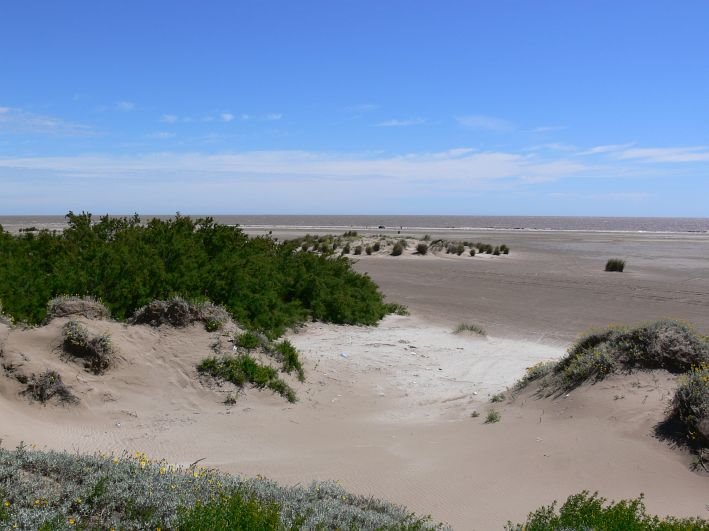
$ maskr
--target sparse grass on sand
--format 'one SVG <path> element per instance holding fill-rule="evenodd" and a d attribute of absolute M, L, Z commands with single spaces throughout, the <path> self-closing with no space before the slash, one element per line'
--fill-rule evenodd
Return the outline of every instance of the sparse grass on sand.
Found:
<path fill-rule="evenodd" d="M 459 323 L 454 330 L 454 333 L 457 334 L 468 332 L 476 334 L 482 336 L 486 336 L 487 334 L 485 330 L 482 326 L 472 323 Z"/>

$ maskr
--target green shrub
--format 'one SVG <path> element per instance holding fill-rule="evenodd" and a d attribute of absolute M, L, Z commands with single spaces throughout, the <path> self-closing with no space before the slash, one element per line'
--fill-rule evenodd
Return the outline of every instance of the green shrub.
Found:
<path fill-rule="evenodd" d="M 223 495 L 205 503 L 198 502 L 191 508 L 180 508 L 177 527 L 178 531 L 201 531 L 205 530 L 218 531 L 284 531 L 288 529 L 281 523 L 280 514 L 282 510 L 281 506 L 275 502 L 265 502 L 253 497 L 247 497 L 238 491 L 229 495 Z M 299 529 L 299 525 L 295 524 L 290 529 Z"/>
<path fill-rule="evenodd" d="M 253 332 L 249 331 L 245 331 L 237 336 L 235 339 L 235 345 L 244 349 L 248 350 L 252 350 L 262 345 L 262 340 L 259 335 Z"/>
<path fill-rule="evenodd" d="M 372 246 L 368 245 L 367 245 L 365 249 L 365 251 L 367 255 L 371 255 L 372 253 Z"/>
<path fill-rule="evenodd" d="M 456 248 L 455 245 L 451 244 L 448 244 L 446 248 L 446 254 L 451 254 L 455 253 Z"/>
<path fill-rule="evenodd" d="M 485 424 L 497 423 L 501 420 L 501 416 L 498 412 L 494 410 L 490 410 L 487 414 L 485 421 Z"/>
<path fill-rule="evenodd" d="M 460 244 L 458 244 L 455 248 L 455 255 L 456 253 L 459 257 L 463 253 L 465 249 L 464 245 Z"/>
<path fill-rule="evenodd" d="M 542 361 L 526 369 L 525 375 L 515 383 L 513 389 L 518 390 L 522 389 L 534 381 L 537 381 L 547 376 L 552 373 L 557 363 L 553 361 Z"/>
<path fill-rule="evenodd" d="M 469 332 L 477 334 L 477 335 L 486 336 L 486 332 L 484 328 L 479 325 L 472 323 L 460 323 L 454 330 L 454 334 L 459 334 L 465 332 Z"/>
<path fill-rule="evenodd" d="M 243 387 L 247 382 L 260 389 L 268 388 L 284 397 L 290 402 L 296 402 L 295 392 L 282 380 L 278 376 L 278 372 L 272 367 L 260 364 L 248 354 L 234 356 L 226 356 L 221 358 L 211 357 L 202 361 L 197 367 L 199 373 L 211 376 L 216 379 L 230 382 L 238 387 Z"/>
<path fill-rule="evenodd" d="M 376 252 L 380 251 L 381 246 L 379 241 L 378 241 L 374 243 L 372 247 L 373 251 Z"/>
<path fill-rule="evenodd" d="M 208 332 L 213 332 L 219 330 L 223 327 L 223 323 L 220 321 L 216 319 L 210 319 L 206 321 L 205 322 L 205 330 Z"/>
<path fill-rule="evenodd" d="M 396 243 L 393 247 L 391 252 L 391 256 L 400 256 L 403 252 L 403 247 L 398 243 Z"/>
<path fill-rule="evenodd" d="M 297 350 L 289 340 L 285 339 L 274 346 L 276 352 L 279 356 L 282 362 L 284 371 L 289 374 L 293 371 L 296 371 L 298 378 L 301 382 L 305 380 L 304 370 Z"/>
<path fill-rule="evenodd" d="M 499 247 L 495 247 L 492 254 L 495 256 L 500 256 L 501 252 Z"/>
<path fill-rule="evenodd" d="M 671 517 L 661 518 L 647 514 L 642 495 L 636 499 L 619 501 L 606 504 L 607 500 L 596 493 L 591 495 L 587 490 L 582 493 L 570 496 L 559 509 L 556 502 L 530 513 L 525 523 L 521 524 L 508 523 L 505 529 L 509 531 L 590 530 L 619 531 L 697 531 L 709 529 L 709 522 L 699 518 L 688 518 L 682 519 Z"/>
<path fill-rule="evenodd" d="M 361 245 L 357 245 L 354 250 L 354 254 L 356 255 L 360 255 L 362 254 L 363 246 Z"/>
<path fill-rule="evenodd" d="M 428 251 L 428 245 L 424 243 L 419 243 L 416 248 L 416 252 L 420 255 L 426 255 Z"/>
<path fill-rule="evenodd" d="M 605 271 L 610 272 L 623 272 L 625 265 L 625 261 L 620 259 L 609 259 L 606 264 Z"/>
<path fill-rule="evenodd" d="M 471 257 L 474 257 L 476 253 L 476 252 L 475 248 L 470 248 L 469 253 Z"/>
<path fill-rule="evenodd" d="M 351 250 L 350 244 L 348 243 L 343 246 L 341 253 L 341 255 L 350 254 Z"/>
<path fill-rule="evenodd" d="M 508 246 L 504 244 L 500 245 L 499 249 L 502 254 L 508 255 L 510 250 Z"/>
<path fill-rule="evenodd" d="M 348 238 L 354 238 L 358 237 L 358 232 L 356 231 L 348 231 L 343 234 L 343 237 Z"/>
<path fill-rule="evenodd" d="M 346 324 L 375 324 L 386 314 L 382 295 L 372 280 L 354 271 L 348 261 L 334 259 L 327 253 L 300 252 L 303 241 L 279 243 L 268 237 L 249 238 L 239 228 L 216 223 L 210 218 L 194 220 L 179 215 L 170 220 L 102 217 L 97 223 L 90 214 L 70 214 L 66 231 L 11 234 L 0 231 L 0 298 L 5 312 L 15 319 L 33 324 L 42 322 L 47 315 L 47 302 L 65 292 L 100 298 L 116 319 L 125 319 L 155 300 L 165 301 L 177 293 L 188 301 L 208 295 L 213 302 L 224 307 L 233 318 L 248 328 L 262 330 L 275 338 L 290 327 L 309 319 Z"/>

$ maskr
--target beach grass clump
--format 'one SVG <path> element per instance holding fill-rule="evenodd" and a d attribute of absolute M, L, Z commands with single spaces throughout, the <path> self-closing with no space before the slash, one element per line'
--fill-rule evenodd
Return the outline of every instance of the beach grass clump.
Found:
<path fill-rule="evenodd" d="M 513 389 L 516 390 L 520 390 L 526 387 L 532 382 L 539 381 L 543 379 L 550 374 L 551 374 L 557 364 L 557 361 L 541 361 L 532 366 L 527 368 L 524 376 L 514 384 Z"/>
<path fill-rule="evenodd" d="M 700 447 L 709 447 L 709 362 L 693 368 L 681 377 L 672 401 L 671 408 L 672 415 L 677 419 L 683 427 L 686 437 L 692 445 Z"/>
<path fill-rule="evenodd" d="M 491 253 L 495 256 L 500 256 L 501 254 L 500 248 L 496 246 L 495 248 L 494 246 L 493 253 Z"/>
<path fill-rule="evenodd" d="M 353 230 L 349 230 L 351 231 L 346 231 L 343 235 L 344 238 L 357 238 L 358 236 L 358 232 Z"/>
<path fill-rule="evenodd" d="M 188 302 L 207 297 L 216 305 L 223 307 L 233 319 L 249 329 L 260 330 L 272 337 L 278 337 L 288 329 L 310 319 L 341 324 L 374 325 L 387 314 L 383 296 L 371 279 L 354 271 L 349 260 L 338 260 L 329 253 L 302 252 L 302 243 L 279 242 L 269 236 L 249 237 L 238 227 L 220 224 L 209 218 L 194 219 L 180 215 L 168 220 L 143 220 L 138 216 L 123 218 L 104 216 L 97 220 L 87 213 L 76 214 L 69 212 L 66 231 L 14 234 L 0 231 L 0 296 L 6 313 L 18 321 L 39 325 L 48 316 L 47 302 L 65 292 L 100 299 L 116 320 L 124 320 L 135 314 L 145 314 L 143 321 L 159 324 L 170 320 L 165 312 L 152 313 L 153 308 L 143 308 L 153 301 L 167 301 L 177 293 Z M 185 319 L 190 312 L 171 304 L 179 320 Z M 314 247 L 316 238 L 310 237 L 309 250 Z"/>
<path fill-rule="evenodd" d="M 625 260 L 613 258 L 608 260 L 605 266 L 605 272 L 623 272 L 625 267 Z"/>
<path fill-rule="evenodd" d="M 291 403 L 296 401 L 296 392 L 280 378 L 276 369 L 267 365 L 261 364 L 249 354 L 230 355 L 219 358 L 211 357 L 205 359 L 196 367 L 199 373 L 213 378 L 217 380 L 230 382 L 241 389 L 248 383 L 259 389 L 268 388 L 285 398 Z"/>
<path fill-rule="evenodd" d="M 138 309 L 129 321 L 134 324 L 148 324 L 156 327 L 164 325 L 168 325 L 178 328 L 183 328 L 197 322 L 203 322 L 208 331 L 219 330 L 230 318 L 230 314 L 224 307 L 207 300 L 196 300 L 190 301 L 178 296 L 174 296 L 165 300 L 154 300 Z"/>
<path fill-rule="evenodd" d="M 65 352 L 71 356 L 79 358 L 83 360 L 85 368 L 95 374 L 100 374 L 106 371 L 112 364 L 116 353 L 109 334 L 101 334 L 94 336 L 90 336 L 87 328 L 76 320 L 70 320 L 62 327 L 63 343 L 63 348 Z"/>
<path fill-rule="evenodd" d="M 266 530 L 321 529 L 387 529 L 412 530 L 443 529 L 428 519 L 411 514 L 406 508 L 373 498 L 350 494 L 333 482 L 315 482 L 308 486 L 283 486 L 262 477 L 246 478 L 196 466 L 184 467 L 174 466 L 163 460 L 153 460 L 140 451 L 118 456 L 101 454 L 83 455 L 74 453 L 34 451 L 21 444 L 16 450 L 0 449 L 0 515 L 3 529 L 120 529 L 124 530 L 169 529 L 177 530 L 230 529 Z"/>
<path fill-rule="evenodd" d="M 361 245 L 357 245 L 354 249 L 354 255 L 361 255 L 363 250 L 363 246 Z"/>
<path fill-rule="evenodd" d="M 236 336 L 234 341 L 236 346 L 246 350 L 252 350 L 257 348 L 263 345 L 267 340 L 262 336 L 255 332 L 251 331 L 246 331 L 241 333 Z"/>
<path fill-rule="evenodd" d="M 510 250 L 510 248 L 505 244 L 503 244 L 499 246 L 499 250 L 502 254 L 507 255 L 509 254 Z"/>
<path fill-rule="evenodd" d="M 469 253 L 470 256 L 473 257 L 476 255 L 476 249 L 474 248 L 470 248 Z"/>
<path fill-rule="evenodd" d="M 401 316 L 407 316 L 410 314 L 408 309 L 406 306 L 396 303 L 387 303 L 387 309 L 389 313 Z"/>
<path fill-rule="evenodd" d="M 492 403 L 497 403 L 502 402 L 504 401 L 506 397 L 504 393 L 498 393 L 491 396 L 490 401 Z"/>
<path fill-rule="evenodd" d="M 346 243 L 343 247 L 341 251 L 341 255 L 350 254 L 351 250 L 351 248 L 350 243 Z"/>
<path fill-rule="evenodd" d="M 97 298 L 90 296 L 61 295 L 53 298 L 47 303 L 46 314 L 46 320 L 49 321 L 54 318 L 74 316 L 81 316 L 91 319 L 109 319 L 111 315 L 110 310 Z"/>
<path fill-rule="evenodd" d="M 294 371 L 297 373 L 299 381 L 303 382 L 305 379 L 304 369 L 297 350 L 293 344 L 286 339 L 285 339 L 273 345 L 273 349 L 281 361 L 283 366 L 283 371 L 289 374 Z"/>
<path fill-rule="evenodd" d="M 27 381 L 27 386 L 23 394 L 34 400 L 44 404 L 55 398 L 63 405 L 72 405 L 78 403 L 79 399 L 75 396 L 63 382 L 60 374 L 52 370 L 47 370 L 38 375 L 32 374 Z"/>
<path fill-rule="evenodd" d="M 607 503 L 606 499 L 598 496 L 598 493 L 590 494 L 587 490 L 568 498 L 564 504 L 560 506 L 555 502 L 548 506 L 544 506 L 529 514 L 525 522 L 518 524 L 508 523 L 505 528 L 508 531 L 586 530 L 631 531 L 699 531 L 709 528 L 709 521 L 699 518 L 677 518 L 669 516 L 662 518 L 647 514 L 642 493 L 638 498 Z"/>
<path fill-rule="evenodd" d="M 391 256 L 400 256 L 403 252 L 404 247 L 399 243 L 397 242 L 393 247 L 391 252 Z"/>
<path fill-rule="evenodd" d="M 367 245 L 365 249 L 366 254 L 369 256 L 372 254 L 373 249 L 371 245 Z"/>
<path fill-rule="evenodd" d="M 428 252 L 428 245 L 425 243 L 418 243 L 416 247 L 416 253 L 420 255 L 426 255 Z"/>
<path fill-rule="evenodd" d="M 486 336 L 487 334 L 484 328 L 478 324 L 466 322 L 460 322 L 456 327 L 452 333 L 458 334 L 468 332 L 482 336 Z"/>
<path fill-rule="evenodd" d="M 501 420 L 501 416 L 500 413 L 495 410 L 490 410 L 487 414 L 484 423 L 487 424 L 491 424 L 499 422 Z"/>
<path fill-rule="evenodd" d="M 376 241 L 372 246 L 373 251 L 375 252 L 379 252 L 381 248 L 381 245 L 379 241 Z"/>

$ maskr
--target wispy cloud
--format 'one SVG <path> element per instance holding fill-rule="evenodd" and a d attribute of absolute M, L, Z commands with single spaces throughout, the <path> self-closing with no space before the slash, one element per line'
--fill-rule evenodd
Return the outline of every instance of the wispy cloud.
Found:
<path fill-rule="evenodd" d="M 376 104 L 370 103 L 362 103 L 346 107 L 345 107 L 344 111 L 352 113 L 364 113 L 371 112 L 377 110 L 380 106 Z"/>
<path fill-rule="evenodd" d="M 57 117 L 33 113 L 18 108 L 6 107 L 0 107 L 0 133 L 21 134 L 41 134 L 75 136 L 86 136 L 95 134 L 94 130 L 89 126 L 68 121 L 62 119 Z"/>
<path fill-rule="evenodd" d="M 590 148 L 579 152 L 578 155 L 581 156 L 607 154 L 616 152 L 620 152 L 634 145 L 634 143 L 628 143 L 624 144 L 613 144 L 601 145 Z"/>
<path fill-rule="evenodd" d="M 114 108 L 119 111 L 126 112 L 132 111 L 136 109 L 136 105 L 135 103 L 130 101 L 123 100 L 115 103 Z"/>
<path fill-rule="evenodd" d="M 564 130 L 568 128 L 562 125 L 546 125 L 544 126 L 540 126 L 534 127 L 530 129 L 525 130 L 525 132 L 534 133 L 539 133 L 554 132 Z"/>
<path fill-rule="evenodd" d="M 654 163 L 681 163 L 704 162 L 709 161 L 709 146 L 691 146 L 689 147 L 655 148 L 640 148 L 626 149 L 619 153 L 618 157 L 625 160 L 634 159 L 645 162 Z"/>
<path fill-rule="evenodd" d="M 514 131 L 518 128 L 514 123 L 506 120 L 494 117 L 481 115 L 470 115 L 466 116 L 460 116 L 456 118 L 457 122 L 464 127 L 474 129 L 481 129 L 501 133 Z"/>
<path fill-rule="evenodd" d="M 377 123 L 376 126 L 379 127 L 402 127 L 413 126 L 422 124 L 426 122 L 426 120 L 422 118 L 412 118 L 410 119 L 392 119 Z"/>
<path fill-rule="evenodd" d="M 234 120 L 235 118 L 235 116 L 231 113 L 227 112 L 220 114 L 220 119 L 224 122 L 230 122 Z"/>
<path fill-rule="evenodd" d="M 178 122 L 179 118 L 177 115 L 171 114 L 163 114 L 161 117 L 160 121 L 164 123 L 166 123 L 173 124 Z"/>
<path fill-rule="evenodd" d="M 280 113 L 270 113 L 265 115 L 264 120 L 269 121 L 277 121 L 282 119 L 283 115 Z"/>
<path fill-rule="evenodd" d="M 169 131 L 157 131 L 159 132 L 155 132 L 148 135 L 147 134 L 148 138 L 159 139 L 168 139 L 176 137 L 176 133 Z"/>

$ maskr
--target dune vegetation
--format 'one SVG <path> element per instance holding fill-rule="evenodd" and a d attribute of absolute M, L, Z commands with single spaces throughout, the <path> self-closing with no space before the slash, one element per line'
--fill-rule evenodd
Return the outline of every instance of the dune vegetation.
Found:
<path fill-rule="evenodd" d="M 678 376 L 678 387 L 669 410 L 668 425 L 673 423 L 678 426 L 671 437 L 678 438 L 703 455 L 703 449 L 709 448 L 709 338 L 698 335 L 687 324 L 670 320 L 662 320 L 633 327 L 613 327 L 589 333 L 578 340 L 569 350 L 567 355 L 557 362 L 543 362 L 528 369 L 527 374 L 514 386 L 517 391 L 534 382 L 539 393 L 548 396 L 567 392 L 587 382 L 599 381 L 612 374 L 627 373 L 637 370 L 648 370 L 663 369 Z"/>
<path fill-rule="evenodd" d="M 68 229 L 62 232 L 34 231 L 14 235 L 0 230 L 0 298 L 4 312 L 16 320 L 34 324 L 42 322 L 47 316 L 47 301 L 65 294 L 89 295 L 101 299 L 115 319 L 125 319 L 155 300 L 164 300 L 176 295 L 195 301 L 211 301 L 226 308 L 235 320 L 248 328 L 262 331 L 270 337 L 277 337 L 290 327 L 309 319 L 342 324 L 375 324 L 395 307 L 386 304 L 376 285 L 365 275 L 356 273 L 347 259 L 326 254 L 298 252 L 300 245 L 293 242 L 280 243 L 269 237 L 248 238 L 239 228 L 216 223 L 210 218 L 196 220 L 178 215 L 172 220 L 153 219 L 144 223 L 137 215 L 131 218 L 102 217 L 96 223 L 89 213 L 68 213 Z"/>

